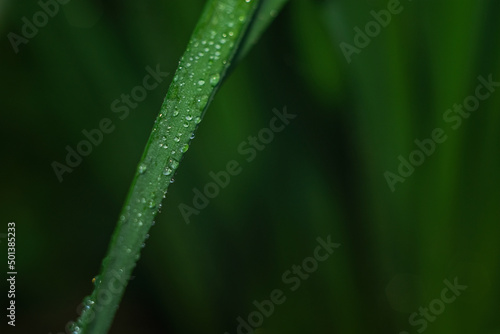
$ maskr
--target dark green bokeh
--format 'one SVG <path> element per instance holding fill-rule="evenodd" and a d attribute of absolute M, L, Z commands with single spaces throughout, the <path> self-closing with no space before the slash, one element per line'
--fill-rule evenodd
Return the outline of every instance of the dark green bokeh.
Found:
<path fill-rule="evenodd" d="M 454 131 L 443 119 L 444 112 L 474 93 L 480 75 L 500 81 L 500 5 L 495 1 L 401 1 L 403 10 L 348 64 L 338 44 L 353 41 L 356 26 L 363 28 L 373 18 L 369 11 L 386 9 L 389 1 L 330 1 L 293 1 L 287 5 L 258 44 L 234 70 L 211 105 L 171 187 L 118 312 L 111 333 L 236 333 L 238 316 L 245 318 L 256 309 L 252 302 L 267 299 L 274 288 L 283 290 L 287 298 L 262 325 L 259 334 L 288 333 L 415 333 L 423 327 L 409 324 L 409 315 L 439 298 L 446 278 L 469 287 L 427 326 L 426 333 L 500 333 L 497 319 L 499 292 L 493 283 L 499 279 L 500 160 L 498 156 L 500 92 L 495 92 Z M 30 19 L 41 7 L 34 1 L 28 4 L 0 0 L 0 62 L 2 78 L 1 100 L 2 172 L 0 234 L 5 232 L 8 220 L 17 222 L 17 325 L 14 332 L 2 321 L 2 332 L 63 333 L 66 322 L 76 319 L 80 300 L 90 292 L 127 191 L 172 76 L 168 78 L 122 120 L 111 109 L 111 102 L 141 83 L 148 65 L 173 73 L 205 2 L 74 1 L 67 3 L 16 55 L 7 37 L 8 32 L 21 33 L 23 15 Z M 81 130 L 95 129 L 103 118 L 110 118 L 116 127 L 60 184 L 51 167 L 52 161 L 64 162 L 66 144 L 74 148 L 84 137 Z M 193 188 L 202 189 L 211 179 L 208 173 L 222 171 L 231 159 L 240 162 L 243 169 L 187 226 L 177 206 L 182 203 L 192 205 Z M 399 154 L 406 158 L 417 148 L 414 139 L 427 140 L 435 128 L 442 128 L 448 138 L 392 193 L 383 175 L 387 170 L 397 172 Z M 313 254 L 318 236 L 342 244 L 294 293 L 282 280 L 283 273 Z M 284 109 L 298 116 L 249 163 L 238 151 L 239 144 L 269 125 L 274 109 Z M 5 265 L 1 271 L 2 310 L 6 308 Z M 1 239 L 2 261 L 6 258 L 5 239 Z"/>

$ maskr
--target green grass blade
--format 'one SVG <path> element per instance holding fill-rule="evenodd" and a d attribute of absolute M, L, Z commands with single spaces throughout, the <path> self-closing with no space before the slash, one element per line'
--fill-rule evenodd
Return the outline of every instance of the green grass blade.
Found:
<path fill-rule="evenodd" d="M 220 1 L 210 0 L 207 4 L 189 42 L 188 46 L 181 60 L 155 123 L 123 208 L 109 247 L 107 255 L 103 261 L 100 274 L 95 281 L 95 288 L 92 294 L 84 299 L 84 306 L 81 316 L 72 326 L 73 333 L 106 333 L 109 329 L 131 274 L 140 255 L 141 249 L 167 190 L 183 156 L 189 147 L 191 137 L 202 118 L 203 114 L 235 56 L 259 4 L 259 0 L 230 0 Z"/>

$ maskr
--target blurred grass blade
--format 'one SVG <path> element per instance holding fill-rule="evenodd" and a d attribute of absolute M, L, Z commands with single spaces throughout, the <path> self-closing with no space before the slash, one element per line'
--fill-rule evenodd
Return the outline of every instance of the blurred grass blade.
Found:
<path fill-rule="evenodd" d="M 282 8 L 289 0 L 263 0 L 260 5 L 257 9 L 250 27 L 247 32 L 247 35 L 245 36 L 241 46 L 239 49 L 236 63 L 243 59 L 250 50 L 257 42 L 262 34 L 267 28 L 278 14 Z"/>
<path fill-rule="evenodd" d="M 97 334 L 108 332 L 132 271 L 140 255 L 140 251 L 156 215 L 161 206 L 161 202 L 185 153 L 188 149 L 190 141 L 210 102 L 237 53 L 244 36 L 250 36 L 245 45 L 245 51 L 251 46 L 276 14 L 269 7 L 269 3 L 281 3 L 285 1 L 269 1 L 260 17 L 253 26 L 256 32 L 248 34 L 249 27 L 260 4 L 260 0 L 232 0 L 218 1 L 212 0 L 207 2 L 179 65 L 157 118 L 134 178 L 111 241 L 106 258 L 102 261 L 101 274 L 94 279 L 95 287 L 93 293 L 84 299 L 82 313 L 79 319 L 69 327 L 72 333 L 88 333 Z"/>

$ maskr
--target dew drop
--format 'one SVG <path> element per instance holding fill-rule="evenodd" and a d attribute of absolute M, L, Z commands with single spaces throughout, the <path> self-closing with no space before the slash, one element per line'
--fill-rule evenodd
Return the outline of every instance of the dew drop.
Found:
<path fill-rule="evenodd" d="M 194 118 L 190 115 L 186 116 L 185 119 L 189 121 L 193 119 Z"/>
<path fill-rule="evenodd" d="M 92 283 L 95 285 L 99 285 L 100 281 L 100 277 L 101 276 L 97 275 L 92 279 Z"/>
<path fill-rule="evenodd" d="M 170 175 L 172 173 L 172 169 L 168 167 L 167 166 L 163 172 L 163 175 Z"/>
<path fill-rule="evenodd" d="M 181 152 L 184 153 L 188 151 L 189 147 L 189 146 L 190 145 L 186 144 L 181 148 Z"/>
<path fill-rule="evenodd" d="M 173 115 L 174 117 L 178 115 L 179 113 L 178 109 L 176 106 L 175 109 L 173 113 Z"/>
<path fill-rule="evenodd" d="M 196 117 L 194 120 L 196 124 L 199 124 L 201 122 L 201 118 L 200 117 Z"/>
<path fill-rule="evenodd" d="M 170 161 L 170 165 L 172 169 L 177 169 L 178 165 L 179 167 L 179 162 L 177 160 L 173 159 Z"/>
<path fill-rule="evenodd" d="M 199 80 L 198 83 L 198 85 L 203 86 L 205 83 L 205 81 L 203 80 Z"/>
<path fill-rule="evenodd" d="M 79 326 L 74 322 L 72 322 L 68 329 L 71 331 L 71 334 L 77 334 L 81 332 L 81 330 Z"/>
<path fill-rule="evenodd" d="M 180 142 L 180 138 L 178 137 L 174 137 L 174 141 L 176 142 Z"/>
<path fill-rule="evenodd" d="M 141 163 L 140 165 L 139 163 L 138 170 L 139 174 L 141 174 L 145 173 L 146 169 L 147 171 L 147 166 L 145 164 Z"/>
<path fill-rule="evenodd" d="M 174 183 L 175 181 L 175 179 L 173 177 L 170 181 L 170 183 Z"/>
<path fill-rule="evenodd" d="M 216 86 L 218 83 L 220 79 L 220 75 L 217 73 L 213 74 L 210 78 L 210 83 L 212 86 Z"/>
<path fill-rule="evenodd" d="M 204 95 L 198 99 L 197 102 L 199 108 L 204 108 L 208 101 L 208 96 L 206 95 Z"/>
<path fill-rule="evenodd" d="M 92 299 L 88 296 L 84 298 L 83 302 L 84 306 L 88 306 L 89 307 L 95 303 L 93 302 L 95 301 L 91 300 Z"/>

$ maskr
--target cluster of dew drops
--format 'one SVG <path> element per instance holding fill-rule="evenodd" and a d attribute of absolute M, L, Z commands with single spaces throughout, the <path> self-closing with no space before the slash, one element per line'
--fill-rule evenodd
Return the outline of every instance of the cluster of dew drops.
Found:
<path fill-rule="evenodd" d="M 208 56 L 208 66 L 205 70 L 206 74 L 211 70 L 213 62 L 221 60 L 221 53 L 222 45 L 229 43 L 229 47 L 233 47 L 234 27 L 234 22 L 230 20 L 227 24 L 228 31 L 221 33 L 218 38 L 215 31 L 211 30 L 208 39 L 203 39 L 200 41 L 192 41 L 188 49 L 192 48 L 198 50 L 195 54 L 188 57 L 185 61 L 181 61 L 178 71 L 172 80 L 175 84 L 186 72 L 196 91 L 200 94 L 194 98 L 194 105 L 200 112 L 204 109 L 209 99 L 208 95 L 202 93 L 205 89 L 206 82 L 204 78 L 208 77 L 208 83 L 213 87 L 218 86 L 220 79 L 220 73 L 205 75 L 198 80 L 194 80 L 195 73 L 189 69 L 193 66 L 201 59 Z M 171 176 L 170 183 L 174 182 L 173 174 L 179 165 L 179 161 L 173 157 L 177 152 L 184 153 L 188 151 L 189 144 L 181 144 L 176 148 L 172 148 L 171 155 L 167 164 L 162 173 L 165 176 Z M 185 119 L 181 126 L 187 129 L 193 121 L 196 127 L 201 121 L 201 116 L 193 116 L 189 108 L 187 108 Z M 171 116 L 175 117 L 179 117 L 179 106 L 167 103 L 167 109 L 172 108 Z M 158 207 L 159 212 L 161 209 L 161 203 L 157 205 L 154 197 L 148 201 L 150 209 Z M 160 148 L 169 149 L 166 136 L 162 136 L 159 144 Z M 147 163 L 141 163 L 138 168 L 139 174 L 144 174 L 147 169 Z M 173 142 L 180 143 L 184 132 L 178 132 L 173 138 Z M 238 19 L 241 23 L 245 20 L 245 16 L 239 16 Z M 181 88 L 186 85 L 186 82 L 182 82 L 178 84 Z M 195 136 L 193 131 L 188 139 L 192 140 Z M 172 126 L 167 126 L 167 135 L 170 131 Z M 186 101 L 186 96 L 182 95 L 180 99 Z M 223 58 L 222 63 L 226 64 L 227 60 Z M 252 0 L 244 0 L 248 3 Z"/>
<path fill-rule="evenodd" d="M 230 21 L 226 24 L 229 30 L 223 33 L 217 39 L 217 33 L 212 29 L 209 40 L 194 41 L 192 47 L 200 49 L 194 56 L 190 56 L 184 65 L 186 70 L 188 70 L 201 59 L 207 55 L 209 56 L 207 71 L 211 70 L 212 64 L 221 59 L 221 53 L 222 45 L 229 43 L 230 48 L 234 45 L 232 28 L 234 27 L 234 22 Z M 84 318 L 84 314 L 91 308 L 94 302 L 88 295 L 83 301 L 82 314 L 78 321 L 71 324 L 69 328 L 71 334 L 77 334 L 81 333 L 82 323 L 79 321 Z M 179 165 L 179 161 L 171 157 L 162 174 L 166 176 L 172 175 Z M 188 108 L 183 125 L 184 129 L 189 127 L 189 122 L 194 121 L 196 126 L 202 121 L 200 116 L 193 117 Z M 203 109 L 208 101 L 209 97 L 203 94 L 195 98 L 195 104 L 199 109 Z M 161 213 L 161 201 L 157 205 L 154 196 L 148 202 L 144 197 L 140 201 L 147 204 L 150 209 L 157 209 Z M 218 86 L 220 79 L 219 73 L 214 73 L 209 76 L 208 83 L 213 87 Z M 203 78 L 193 82 L 197 92 L 202 92 L 206 82 Z M 147 169 L 147 163 L 141 163 L 138 167 L 139 174 L 144 174 Z M 159 147 L 166 149 L 170 148 L 166 143 L 167 137 L 163 136 Z M 177 149 L 180 153 L 185 153 L 189 148 L 189 144 L 184 144 Z M 142 226 L 141 213 L 136 213 L 138 227 Z M 177 144 L 181 141 L 180 137 L 184 134 L 180 132 L 173 139 Z M 178 106 L 175 106 L 171 116 L 177 117 L 179 114 Z M 100 278 L 97 276 L 92 279 L 93 284 L 99 284 Z M 120 218 L 121 223 L 126 222 L 126 218 L 123 214 Z M 239 16 L 238 19 L 241 23 L 245 20 L 245 16 Z M 194 79 L 194 72 L 189 72 L 188 77 Z M 173 80 L 175 82 L 179 79 L 180 75 L 176 75 Z M 221 61 L 225 66 L 228 60 L 224 59 Z M 178 86 L 182 87 L 187 83 L 181 82 Z M 131 248 L 124 250 L 128 253 L 132 252 Z M 190 136 L 190 140 L 194 138 L 194 131 Z M 172 156 L 176 154 L 176 150 L 171 151 Z M 179 72 L 184 69 L 179 65 Z M 141 248 L 145 248 L 145 243 L 142 243 Z M 175 181 L 172 176 L 170 183 Z M 147 234 L 145 239 L 149 239 L 149 234 Z M 252 0 L 245 0 L 246 4 Z M 167 131 L 172 128 L 168 125 Z M 181 97 L 185 100 L 185 95 Z M 153 220 L 152 225 L 156 225 Z M 166 198 L 164 193 L 163 198 Z M 140 256 L 137 253 L 136 257 Z"/>

